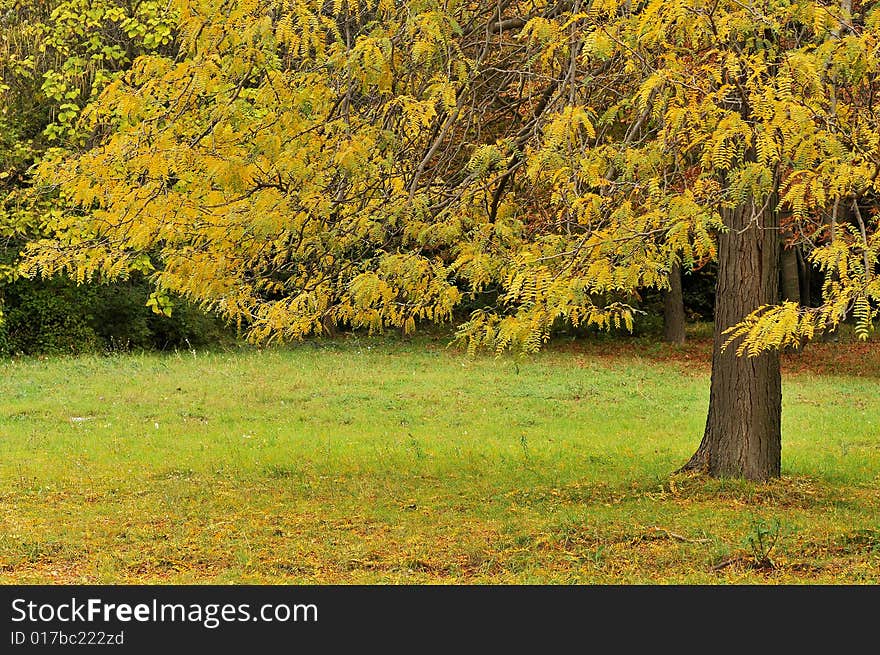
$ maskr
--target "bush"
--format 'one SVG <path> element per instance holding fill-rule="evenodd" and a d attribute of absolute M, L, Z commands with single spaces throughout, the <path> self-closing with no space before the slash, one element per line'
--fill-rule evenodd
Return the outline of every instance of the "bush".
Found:
<path fill-rule="evenodd" d="M 7 348 L 10 353 L 39 354 L 77 354 L 100 349 L 101 339 L 92 327 L 92 318 L 89 312 L 92 289 L 88 287 L 80 289 L 62 280 L 35 281 L 19 280 L 5 286 L 4 313 Z"/>
<path fill-rule="evenodd" d="M 234 341 L 234 334 L 217 318 L 209 315 L 185 300 L 176 299 L 171 317 L 156 315 L 145 305 L 152 288 L 141 278 L 109 284 L 77 284 L 59 277 L 48 280 L 18 280 L 3 286 L 5 320 L 0 331 L 0 354 L 76 354 L 90 352 L 201 347 Z"/>
<path fill-rule="evenodd" d="M 0 356 L 8 356 L 11 351 L 10 343 L 9 342 L 6 321 L 0 316 Z"/>
<path fill-rule="evenodd" d="M 176 299 L 171 317 L 156 314 L 148 310 L 147 326 L 149 330 L 152 348 L 163 350 L 169 349 L 202 347 L 227 344 L 235 339 L 234 331 L 223 323 L 220 319 L 203 311 L 197 306 L 183 299 Z"/>

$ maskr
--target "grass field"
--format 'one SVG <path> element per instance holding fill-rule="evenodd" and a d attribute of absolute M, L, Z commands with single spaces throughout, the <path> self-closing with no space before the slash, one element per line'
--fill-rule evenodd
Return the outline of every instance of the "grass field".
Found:
<path fill-rule="evenodd" d="M 699 339 L 677 348 L 637 340 L 561 342 L 534 358 L 466 357 L 438 337 L 407 340 L 352 337 L 277 350 L 12 360 L 0 364 L 0 583 L 879 583 L 880 574 L 880 361 L 876 345 L 818 345 L 784 360 L 783 479 L 764 485 L 672 475 L 699 443 L 708 397 L 708 343 Z"/>

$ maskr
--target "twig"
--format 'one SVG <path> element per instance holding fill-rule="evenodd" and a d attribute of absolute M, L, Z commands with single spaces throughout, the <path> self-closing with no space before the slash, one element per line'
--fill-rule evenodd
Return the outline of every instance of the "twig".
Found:
<path fill-rule="evenodd" d="M 711 567 L 711 571 L 719 571 L 735 563 L 739 559 L 735 558 L 730 558 L 719 563 Z"/>

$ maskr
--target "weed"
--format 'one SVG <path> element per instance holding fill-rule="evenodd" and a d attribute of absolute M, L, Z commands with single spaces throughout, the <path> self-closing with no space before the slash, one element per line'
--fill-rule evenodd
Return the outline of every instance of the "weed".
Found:
<path fill-rule="evenodd" d="M 778 518 L 769 523 L 763 519 L 752 517 L 750 523 L 751 531 L 747 537 L 747 542 L 750 548 L 752 560 L 750 565 L 759 570 L 770 570 L 775 568 L 770 556 L 779 539 L 781 525 Z"/>

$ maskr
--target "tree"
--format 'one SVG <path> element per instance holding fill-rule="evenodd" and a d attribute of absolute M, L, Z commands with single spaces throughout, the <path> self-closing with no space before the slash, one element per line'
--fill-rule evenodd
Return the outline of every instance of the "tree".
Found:
<path fill-rule="evenodd" d="M 158 290 L 184 294 L 248 327 L 254 339 L 297 339 L 331 325 L 414 330 L 418 321 L 447 321 L 464 298 L 496 297 L 459 326 L 459 336 L 473 348 L 537 350 L 549 337 L 555 321 L 631 328 L 634 312 L 627 301 L 639 287 L 667 288 L 670 271 L 717 257 L 719 271 L 710 404 L 704 440 L 686 468 L 759 480 L 779 475 L 781 450 L 779 348 L 803 341 L 854 313 L 861 337 L 870 329 L 876 300 L 876 219 L 871 215 L 846 228 L 822 220 L 877 187 L 878 128 L 872 110 L 878 66 L 876 18 L 813 0 L 658 0 L 467 3 L 301 0 L 284 2 L 177 0 L 176 54 L 143 56 L 83 112 L 81 125 L 92 131 L 94 146 L 46 158 L 37 171 L 41 190 L 60 199 L 51 213 L 52 237 L 29 245 L 28 274 L 66 271 L 78 279 L 150 270 Z M 816 309 L 778 300 L 780 217 L 785 210 L 813 262 L 825 272 L 824 304 Z"/>
<path fill-rule="evenodd" d="M 16 255 L 25 242 L 41 236 L 45 212 L 52 212 L 55 199 L 27 193 L 32 181 L 29 170 L 49 148 L 86 146 L 91 133 L 80 129 L 77 120 L 82 108 L 95 99 L 106 84 L 124 71 L 138 55 L 159 50 L 170 45 L 173 16 L 163 4 L 155 2 L 132 3 L 114 0 L 0 0 L 0 106 L 0 202 L 0 284 L 17 276 Z"/>
<path fill-rule="evenodd" d="M 686 322 L 680 265 L 676 263 L 671 268 L 668 279 L 669 289 L 663 293 L 664 313 L 664 338 L 666 342 L 682 344 L 686 339 Z"/>

